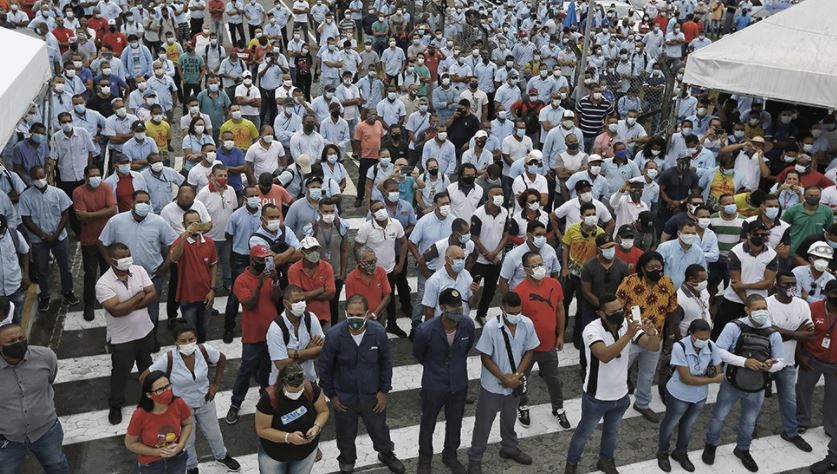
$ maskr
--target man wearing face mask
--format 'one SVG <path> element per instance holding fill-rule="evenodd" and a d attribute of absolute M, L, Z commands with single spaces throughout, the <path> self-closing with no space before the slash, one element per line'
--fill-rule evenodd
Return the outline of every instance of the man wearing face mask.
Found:
<path fill-rule="evenodd" d="M 3 399 L 27 401 L 16 405 L 11 405 L 4 415 L 0 428 L 6 444 L 2 458 L 3 466 L 17 473 L 22 468 L 27 452 L 31 452 L 46 472 L 70 473 L 70 467 L 62 450 L 63 436 L 62 426 L 57 417 L 53 397 L 53 384 L 58 370 L 56 355 L 47 347 L 29 346 L 24 330 L 16 324 L 8 324 L 0 327 L 0 377 Z"/>
<path fill-rule="evenodd" d="M 464 472 L 464 468 L 457 458 L 456 452 L 460 444 L 460 433 L 467 393 L 467 356 L 475 341 L 474 322 L 464 313 L 461 294 L 454 288 L 447 288 L 440 294 L 438 304 L 441 309 L 441 317 L 431 319 L 421 324 L 416 331 L 412 352 L 417 361 L 423 365 L 421 399 L 421 424 L 419 438 L 419 462 L 418 473 L 429 474 L 432 470 L 430 465 L 433 453 L 432 438 L 439 412 L 444 407 L 446 420 L 444 449 L 442 453 L 443 463 L 454 472 Z"/>
<path fill-rule="evenodd" d="M 603 294 L 599 299 L 598 318 L 586 326 L 582 335 L 585 353 L 590 363 L 587 368 L 583 387 L 585 395 L 582 402 L 581 418 L 570 442 L 564 474 L 575 474 L 586 444 L 601 420 L 603 431 L 599 458 L 596 465 L 597 469 L 610 473 L 617 473 L 614 456 L 622 418 L 630 403 L 626 381 L 629 369 L 629 353 L 635 345 L 649 351 L 656 351 L 660 349 L 661 335 L 650 320 L 645 320 L 642 325 L 633 319 L 626 320 L 625 305 L 613 294 Z"/>
<path fill-rule="evenodd" d="M 577 103 L 575 112 L 576 116 L 576 121 L 579 125 L 584 135 L 584 149 L 588 150 L 592 150 L 594 141 L 605 122 L 605 118 L 615 114 L 614 108 L 610 101 L 604 98 L 602 93 L 603 91 L 602 86 L 596 85 L 591 88 L 591 94 L 584 97 Z"/>
<path fill-rule="evenodd" d="M 469 463 L 468 472 L 474 474 L 482 474 L 481 464 L 493 422 L 499 411 L 502 441 L 499 454 L 501 458 L 510 459 L 522 465 L 532 465 L 532 457 L 521 450 L 514 429 L 516 414 L 526 382 L 524 374 L 531 364 L 534 351 L 540 344 L 533 322 L 527 317 L 521 314 L 522 304 L 520 296 L 514 292 L 508 292 L 502 298 L 502 314 L 489 320 L 484 327 L 476 348 L 481 358 L 480 392 L 476 410 L 471 446 L 468 451 Z"/>
<path fill-rule="evenodd" d="M 263 245 L 273 251 L 274 264 L 284 286 L 286 278 L 286 272 L 291 263 L 302 258 L 299 249 L 299 241 L 293 231 L 283 224 L 281 212 L 274 204 L 264 203 L 261 209 L 261 227 L 250 237 L 249 244 L 251 248 L 255 245 Z"/>
<path fill-rule="evenodd" d="M 392 299 L 392 287 L 389 282 L 391 278 L 382 266 L 378 265 L 376 254 L 371 247 L 364 245 L 356 248 L 355 255 L 358 267 L 348 274 L 346 278 L 346 299 L 350 299 L 357 294 L 366 298 L 372 315 L 383 314 Z M 401 330 L 394 324 L 394 318 L 388 318 L 388 332 L 395 333 Z M 337 325 L 337 318 L 333 318 L 333 325 Z M 397 334 L 401 337 L 405 337 L 405 335 Z"/>
<path fill-rule="evenodd" d="M 691 221 L 686 220 L 681 222 L 678 228 L 678 238 L 661 243 L 656 250 L 663 256 L 664 262 L 664 274 L 670 277 L 675 287 L 678 288 L 684 281 L 686 268 L 692 264 L 697 264 L 705 268 L 707 265 L 704 252 L 701 247 L 701 239 L 697 232 L 697 225 Z"/>
<path fill-rule="evenodd" d="M 92 99 L 87 103 L 87 107 L 96 110 L 106 117 L 104 130 L 102 135 L 108 138 L 108 147 L 113 151 L 121 152 L 124 143 L 134 138 L 132 125 L 139 120 L 135 115 L 127 113 L 127 109 L 122 98 L 113 98 L 108 105 L 109 110 L 97 109 L 91 106 Z"/>
<path fill-rule="evenodd" d="M 392 388 L 392 357 L 385 329 L 370 317 L 368 304 L 363 296 L 355 295 L 346 302 L 346 320 L 337 324 L 326 335 L 325 342 L 319 358 L 320 386 L 331 401 L 335 412 L 336 438 L 339 452 L 338 461 L 341 472 L 352 473 L 357 456 L 356 449 L 357 425 L 358 417 L 362 418 L 368 434 L 378 455 L 378 460 L 387 466 L 391 472 L 401 474 L 405 472 L 404 464 L 394 455 L 394 445 L 390 437 L 386 421 L 387 397 Z"/>
<path fill-rule="evenodd" d="M 548 274 L 555 279 L 559 276 L 561 269 L 561 264 L 553 247 L 547 244 L 546 231 L 546 226 L 539 221 L 534 221 L 527 224 L 526 241 L 509 251 L 503 259 L 500 274 L 498 285 L 501 294 L 507 293 L 515 288 L 526 276 L 526 272 L 523 266 L 522 256 L 528 252 L 537 252 L 542 258 Z"/>
<path fill-rule="evenodd" d="M 741 401 L 740 417 L 738 429 L 736 446 L 733 453 L 750 472 L 758 471 L 758 466 L 749 451 L 756 422 L 761 411 L 768 379 L 766 373 L 777 373 L 787 365 L 781 334 L 771 327 L 771 316 L 764 295 L 752 294 L 746 298 L 745 316 L 726 323 L 715 345 L 720 349 L 721 359 L 726 365 L 726 376 L 721 384 L 707 429 L 706 442 L 702 456 L 703 462 L 708 465 L 714 464 L 716 448 L 720 443 L 720 435 L 725 419 L 737 402 Z M 744 353 L 738 341 L 745 334 L 752 340 L 751 344 L 759 344 L 761 348 Z"/>
<path fill-rule="evenodd" d="M 137 170 L 144 168 L 147 164 L 147 157 L 153 153 L 160 153 L 155 141 L 146 135 L 146 129 L 144 123 L 139 120 L 132 124 L 132 139 L 124 143 L 122 147 L 122 152 L 131 162 L 131 168 Z"/>
<path fill-rule="evenodd" d="M 40 291 L 38 307 L 41 312 L 48 311 L 50 303 L 50 268 L 49 261 L 50 253 L 54 256 L 60 272 L 62 292 L 64 300 L 68 305 L 73 306 L 79 303 L 73 292 L 73 278 L 69 266 L 69 258 L 68 235 L 66 229 L 72 202 L 65 192 L 58 188 L 48 185 L 44 168 L 40 166 L 34 166 L 29 174 L 33 184 L 21 193 L 18 205 L 18 211 L 32 243 L 33 258 L 38 278 Z"/>
<path fill-rule="evenodd" d="M 171 202 L 172 183 L 179 188 L 185 180 L 184 176 L 176 171 L 172 167 L 165 166 L 159 154 L 151 154 L 146 158 L 149 166 L 137 174 L 142 176 L 151 198 L 152 208 L 153 213 L 158 214 L 162 211 L 163 207 Z"/>
<path fill-rule="evenodd" d="M 95 165 L 88 165 L 85 169 L 85 184 L 76 188 L 73 192 L 72 197 L 75 212 L 80 222 L 80 229 L 79 238 L 81 247 L 84 272 L 83 298 L 84 302 L 84 317 L 87 322 L 94 319 L 95 285 L 98 275 L 107 271 L 109 265 L 99 252 L 97 245 L 98 240 L 109 218 L 117 214 L 116 200 L 109 185 L 102 183 L 101 173 Z"/>
<path fill-rule="evenodd" d="M 87 130 L 73 125 L 72 117 L 69 112 L 62 112 L 57 116 L 62 130 L 53 133 L 47 167 L 47 177 L 54 182 L 58 181 L 58 187 L 68 195 L 72 195 L 74 190 L 84 183 L 84 169 L 86 165 L 92 163 L 95 146 Z M 79 233 L 80 225 L 74 211 L 70 211 L 70 225 L 75 233 Z"/>
<path fill-rule="evenodd" d="M 569 198 L 573 198 L 577 197 L 576 191 L 577 183 L 582 180 L 587 181 L 591 184 L 592 197 L 597 200 L 602 200 L 607 196 L 609 187 L 607 179 L 601 174 L 604 158 L 596 154 L 592 154 L 587 157 L 588 165 L 586 169 L 582 169 L 570 175 L 566 182 L 566 188 L 569 194 Z"/>
<path fill-rule="evenodd" d="M 307 307 L 315 315 L 326 332 L 331 326 L 331 311 L 330 302 L 336 292 L 335 279 L 333 267 L 328 261 L 321 259 L 319 241 L 314 237 L 309 236 L 302 239 L 300 246 L 303 259 L 291 265 L 288 271 L 288 283 L 299 287 L 304 291 L 304 296 Z"/>
<path fill-rule="evenodd" d="M 292 285 L 283 292 L 282 302 L 284 311 L 279 314 L 270 324 L 267 331 L 267 343 L 271 361 L 272 362 L 269 381 L 270 385 L 275 384 L 280 371 L 286 366 L 293 363 L 299 363 L 306 378 L 312 381 L 316 380 L 315 362 L 321 352 L 324 341 L 325 332 L 321 326 L 316 314 L 310 311 L 306 304 L 305 292 L 302 288 Z"/>
<path fill-rule="evenodd" d="M 826 241 L 816 241 L 807 248 L 807 264 L 798 266 L 793 268 L 792 272 L 796 279 L 797 291 L 798 296 L 809 303 L 813 303 L 821 300 L 825 298 L 824 289 L 827 283 L 835 278 L 829 269 L 833 258 L 833 249 Z"/>
<path fill-rule="evenodd" d="M 477 321 L 484 322 L 489 305 L 496 289 L 502 264 L 505 246 L 508 239 L 507 221 L 509 215 L 508 210 L 503 207 L 503 193 L 501 187 L 494 185 L 485 190 L 487 197 L 485 203 L 476 210 L 471 217 L 470 222 L 471 239 L 479 253 L 471 271 L 474 278 L 484 281 L 484 290 L 481 296 L 476 316 Z"/>
<path fill-rule="evenodd" d="M 477 171 L 475 166 L 470 163 L 463 163 L 459 170 L 459 178 L 457 182 L 449 185 L 447 190 L 451 200 L 451 209 L 454 215 L 469 219 L 474 213 L 477 207 L 482 200 L 484 192 L 482 188 L 475 185 Z"/>
<path fill-rule="evenodd" d="M 716 316 L 712 336 L 716 341 L 726 323 L 734 319 L 744 311 L 744 303 L 750 295 L 755 294 L 766 297 L 768 290 L 774 286 L 778 263 L 776 252 L 765 244 L 770 235 L 766 225 L 759 221 L 754 221 L 748 228 L 748 232 L 746 240 L 732 248 L 727 257 L 727 268 L 729 272 L 731 282 L 724 292 L 723 300 Z"/>
<path fill-rule="evenodd" d="M 113 367 L 110 379 L 109 410 L 108 420 L 113 425 L 118 425 L 122 420 L 121 408 L 125 403 L 125 386 L 135 363 L 140 374 L 152 364 L 151 353 L 155 344 L 155 336 L 154 325 L 149 314 L 149 308 L 157 302 L 157 291 L 147 271 L 140 265 L 134 263 L 130 249 L 124 243 L 116 242 L 108 245 L 106 252 L 112 267 L 100 277 L 96 284 L 96 298 L 104 309 L 107 326 L 107 341 Z"/>
<path fill-rule="evenodd" d="M 796 253 L 803 240 L 812 235 L 819 233 L 826 225 L 830 225 L 833 221 L 832 211 L 830 207 L 820 202 L 822 191 L 819 186 L 810 186 L 805 188 L 804 195 L 804 202 L 792 206 L 784 211 L 781 217 L 782 220 L 790 224 L 791 246 L 791 251 Z"/>

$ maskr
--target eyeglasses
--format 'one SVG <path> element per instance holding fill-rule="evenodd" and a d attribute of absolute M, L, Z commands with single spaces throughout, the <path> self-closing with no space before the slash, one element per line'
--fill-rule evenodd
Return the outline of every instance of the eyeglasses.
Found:
<path fill-rule="evenodd" d="M 173 386 L 169 383 L 164 386 L 157 389 L 153 389 L 149 392 L 152 394 L 157 395 L 164 393 L 167 390 Z"/>
<path fill-rule="evenodd" d="M 304 380 L 304 376 L 303 373 L 295 373 L 285 377 L 283 381 L 285 385 L 296 387 L 302 384 Z"/>

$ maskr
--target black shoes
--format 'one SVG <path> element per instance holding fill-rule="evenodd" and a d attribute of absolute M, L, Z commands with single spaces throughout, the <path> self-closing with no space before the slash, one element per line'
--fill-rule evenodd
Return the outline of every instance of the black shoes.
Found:
<path fill-rule="evenodd" d="M 653 423 L 659 423 L 659 415 L 657 414 L 649 407 L 643 409 L 639 408 L 636 404 L 633 404 L 633 409 L 638 412 L 647 420 Z"/>
<path fill-rule="evenodd" d="M 228 454 L 227 454 L 225 458 L 217 461 L 217 462 L 222 464 L 226 467 L 228 471 L 234 472 L 238 472 L 241 466 L 237 461 Z"/>
<path fill-rule="evenodd" d="M 610 459 L 599 458 L 595 467 L 606 474 L 619 474 L 616 468 L 614 460 Z"/>
<path fill-rule="evenodd" d="M 571 425 L 568 419 L 564 410 L 560 410 L 560 414 L 557 409 L 552 411 L 553 416 L 557 418 L 560 426 L 564 429 L 570 429 Z"/>
<path fill-rule="evenodd" d="M 225 422 L 229 425 L 233 425 L 237 423 L 239 419 L 238 413 L 240 408 L 233 406 L 232 405 L 229 409 L 227 414 L 225 418 Z"/>
<path fill-rule="evenodd" d="M 658 466 L 662 471 L 667 472 L 671 472 L 671 465 L 669 460 L 669 456 L 667 452 L 658 452 L 656 456 L 657 456 L 657 462 Z"/>
<path fill-rule="evenodd" d="M 234 334 L 233 331 L 229 330 L 225 330 L 222 339 L 224 343 L 228 344 L 232 343 L 234 338 Z"/>
<path fill-rule="evenodd" d="M 91 306 L 92 307 L 85 307 L 84 309 L 83 316 L 84 320 L 89 322 L 94 320 L 95 315 L 94 310 L 95 309 Z"/>
<path fill-rule="evenodd" d="M 50 307 L 50 300 L 51 299 L 48 298 L 44 299 L 39 299 L 38 302 L 38 308 L 39 312 L 44 313 L 48 312 Z"/>
<path fill-rule="evenodd" d="M 708 465 L 714 464 L 717 446 L 712 445 L 707 443 L 705 447 L 701 457 L 703 462 Z"/>
<path fill-rule="evenodd" d="M 122 418 L 121 407 L 111 407 L 108 415 L 108 419 L 111 425 L 117 425 L 122 422 Z"/>
<path fill-rule="evenodd" d="M 80 304 L 80 300 L 74 295 L 75 294 L 71 292 L 64 295 L 63 296 L 65 303 L 66 303 L 70 306 L 75 306 L 79 304 Z"/>
<path fill-rule="evenodd" d="M 812 446 L 808 443 L 799 435 L 792 438 L 783 433 L 779 436 L 784 440 L 790 442 L 800 450 L 804 452 L 812 452 Z"/>
<path fill-rule="evenodd" d="M 498 454 L 501 458 L 514 460 L 516 462 L 523 465 L 531 465 L 533 461 L 531 456 L 518 449 L 514 452 L 507 452 L 501 449 Z"/>
<path fill-rule="evenodd" d="M 378 460 L 388 467 L 391 472 L 398 474 L 402 474 L 406 471 L 405 467 L 401 461 L 397 458 L 393 452 L 383 454 L 385 453 L 378 453 Z"/>
<path fill-rule="evenodd" d="M 454 459 L 450 461 L 443 461 L 443 465 L 444 463 L 449 469 L 451 473 L 456 474 L 465 474 L 468 472 L 458 459 Z"/>
<path fill-rule="evenodd" d="M 824 459 L 813 464 L 809 467 L 810 472 L 814 474 L 825 474 L 829 472 L 837 472 L 837 463 L 831 461 L 827 458 Z"/>
<path fill-rule="evenodd" d="M 688 457 L 687 452 L 673 451 L 670 457 L 679 463 L 683 469 L 689 472 L 695 472 L 695 467 Z"/>
<path fill-rule="evenodd" d="M 482 462 L 474 461 L 470 461 L 468 467 L 468 474 L 482 474 L 481 463 Z"/>
<path fill-rule="evenodd" d="M 394 323 L 387 324 L 386 329 L 387 332 L 397 336 L 398 337 L 404 339 L 402 338 L 407 338 L 407 333 L 398 326 L 393 322 Z"/>
<path fill-rule="evenodd" d="M 530 427 L 531 422 L 530 417 L 530 412 L 528 406 L 520 406 L 518 410 L 518 415 L 519 413 L 518 419 L 521 425 L 526 428 Z"/>
<path fill-rule="evenodd" d="M 742 465 L 748 470 L 752 472 L 757 472 L 759 468 L 757 464 L 750 454 L 749 450 L 742 450 L 735 448 L 733 452 L 734 455 L 741 460 Z"/>
<path fill-rule="evenodd" d="M 577 464 L 566 463 L 565 467 L 564 474 L 576 474 L 577 472 Z"/>

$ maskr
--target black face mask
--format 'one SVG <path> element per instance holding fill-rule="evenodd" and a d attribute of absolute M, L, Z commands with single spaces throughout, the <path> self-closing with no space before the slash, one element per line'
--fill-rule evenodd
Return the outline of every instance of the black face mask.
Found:
<path fill-rule="evenodd" d="M 11 359 L 22 359 L 26 353 L 28 349 L 28 343 L 25 339 L 11 344 L 2 346 L 2 354 Z"/>
<path fill-rule="evenodd" d="M 251 267 L 258 273 L 260 273 L 264 271 L 266 267 L 266 263 L 263 261 L 261 262 L 251 261 Z"/>
<path fill-rule="evenodd" d="M 605 315 L 605 318 L 608 323 L 614 325 L 618 327 L 622 325 L 625 319 L 625 312 L 621 310 L 614 313 Z"/>
<path fill-rule="evenodd" d="M 192 204 L 185 205 L 178 202 L 177 203 L 178 207 L 179 207 L 184 211 L 188 211 L 192 206 Z"/>
<path fill-rule="evenodd" d="M 657 282 L 661 279 L 663 275 L 663 271 L 661 270 L 654 270 L 652 271 L 647 271 L 645 272 L 645 276 L 651 281 L 656 283 Z"/>
<path fill-rule="evenodd" d="M 579 144 L 575 143 L 570 144 L 566 145 L 568 150 L 573 151 L 577 151 L 579 148 Z"/>
<path fill-rule="evenodd" d="M 643 192 L 639 192 L 633 191 L 635 192 L 630 192 L 629 194 L 632 200 L 637 201 L 641 199 L 642 193 Z"/>
<path fill-rule="evenodd" d="M 821 198 L 811 196 L 807 196 L 806 198 L 805 196 L 805 201 L 808 205 L 812 206 L 816 206 L 819 205 L 820 199 Z"/>
<path fill-rule="evenodd" d="M 438 168 L 434 169 L 432 169 L 428 170 L 428 173 L 432 176 L 437 176 L 439 172 Z"/>
<path fill-rule="evenodd" d="M 757 247 L 761 247 L 764 243 L 765 239 L 761 236 L 754 236 L 750 238 L 750 240 L 751 244 Z"/>

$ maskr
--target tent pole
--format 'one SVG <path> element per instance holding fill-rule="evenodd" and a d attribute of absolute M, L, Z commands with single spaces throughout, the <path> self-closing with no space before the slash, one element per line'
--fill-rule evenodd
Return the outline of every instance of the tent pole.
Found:
<path fill-rule="evenodd" d="M 580 86 L 583 84 L 583 79 L 587 64 L 588 52 L 590 48 L 592 33 L 593 16 L 595 12 L 595 5 L 594 0 L 588 0 L 587 15 L 581 61 L 579 64 L 578 77 L 577 75 L 575 95 L 578 103 L 582 98 L 582 93 L 584 89 Z"/>

